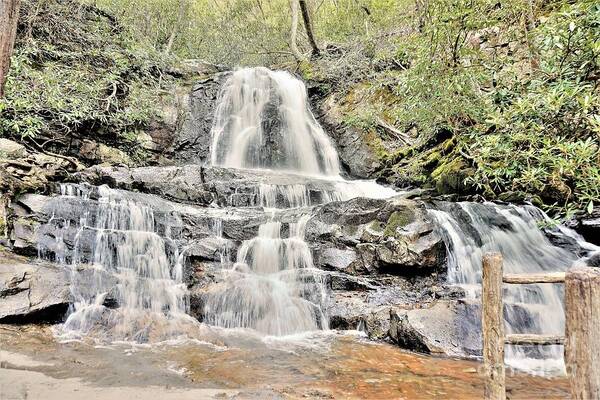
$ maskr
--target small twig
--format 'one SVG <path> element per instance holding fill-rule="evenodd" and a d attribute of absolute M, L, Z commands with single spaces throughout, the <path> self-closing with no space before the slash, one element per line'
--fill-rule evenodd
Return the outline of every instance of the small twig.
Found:
<path fill-rule="evenodd" d="M 111 99 L 112 99 L 116 96 L 117 88 L 116 82 L 112 82 L 113 89 L 112 93 L 103 101 L 107 101 L 106 110 L 108 113 L 111 103 Z"/>

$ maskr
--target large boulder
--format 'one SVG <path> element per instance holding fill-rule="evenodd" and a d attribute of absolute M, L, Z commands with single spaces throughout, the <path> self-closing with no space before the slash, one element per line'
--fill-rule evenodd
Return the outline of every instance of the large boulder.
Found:
<path fill-rule="evenodd" d="M 400 196 L 386 200 L 358 198 L 343 202 L 333 202 L 323 205 L 307 223 L 307 240 L 317 249 L 315 262 L 318 267 L 328 270 L 337 270 L 352 274 L 385 274 L 409 276 L 418 275 L 427 275 L 433 272 L 442 271 L 445 264 L 445 249 L 442 239 L 434 229 L 434 225 L 428 216 L 423 204 Z"/>
<path fill-rule="evenodd" d="M 70 295 L 68 275 L 64 269 L 57 265 L 46 263 L 33 264 L 25 258 L 6 253 L 4 250 L 0 249 L 0 322 L 30 322 L 55 321 L 59 320 L 64 316 L 69 304 Z"/>
<path fill-rule="evenodd" d="M 428 353 L 436 353 L 454 356 L 481 355 L 481 342 L 480 307 L 476 304 L 472 304 L 461 301 L 437 301 L 423 308 L 405 309 L 395 308 L 390 311 L 390 324 L 389 335 L 392 340 L 400 346 L 412 350 Z"/>

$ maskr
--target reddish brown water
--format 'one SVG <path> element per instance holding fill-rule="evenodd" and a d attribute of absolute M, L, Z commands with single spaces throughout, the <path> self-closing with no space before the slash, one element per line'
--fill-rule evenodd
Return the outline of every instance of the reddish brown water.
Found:
<path fill-rule="evenodd" d="M 478 362 L 426 356 L 404 351 L 390 345 L 369 343 L 356 337 L 337 335 L 307 337 L 292 341 L 266 341 L 244 334 L 226 334 L 218 341 L 219 345 L 196 343 L 167 344 L 144 347 L 125 344 L 106 347 L 80 343 L 56 343 L 49 327 L 34 327 L 0 326 L 0 349 L 6 352 L 17 353 L 51 365 L 17 366 L 8 361 L 3 362 L 3 368 L 36 371 L 55 379 L 80 378 L 85 384 L 97 387 L 120 387 L 135 391 L 148 386 L 188 390 L 201 389 L 239 390 L 234 398 L 271 398 L 294 399 L 298 398 L 383 399 L 477 399 L 483 397 L 482 380 L 477 371 L 480 366 Z M 565 378 L 550 379 L 507 373 L 508 397 L 512 399 L 568 399 L 568 387 Z"/>

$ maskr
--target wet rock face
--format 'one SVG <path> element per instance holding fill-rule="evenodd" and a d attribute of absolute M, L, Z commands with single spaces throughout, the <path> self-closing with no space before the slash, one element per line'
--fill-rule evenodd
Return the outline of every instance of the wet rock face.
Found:
<path fill-rule="evenodd" d="M 362 132 L 356 129 L 342 123 L 342 117 L 337 109 L 334 99 L 330 98 L 329 100 L 323 101 L 316 101 L 317 107 L 316 113 L 318 121 L 331 136 L 335 143 L 337 148 L 341 163 L 350 176 L 358 178 L 373 178 L 381 168 L 381 164 L 373 148 L 369 145 L 369 141 Z"/>
<path fill-rule="evenodd" d="M 306 209 L 279 210 L 279 217 L 283 223 L 282 234 L 287 236 L 288 224 L 297 221 L 300 215 L 309 213 L 313 216 L 307 222 L 305 238 L 312 252 L 315 266 L 324 272 L 330 295 L 327 311 L 332 329 L 362 329 L 372 339 L 392 341 L 414 350 L 433 351 L 421 343 L 432 332 L 419 333 L 421 342 L 411 338 L 417 335 L 411 324 L 399 326 L 394 316 L 402 310 L 432 304 L 441 299 L 449 301 L 463 295 L 444 285 L 445 252 L 441 237 L 437 235 L 422 203 L 401 197 L 384 200 L 357 198 L 347 201 L 336 201 Z M 204 306 L 207 294 L 219 287 L 222 278 L 220 261 L 224 250 L 233 258 L 242 242 L 256 236 L 259 226 L 271 218 L 258 204 L 259 187 L 264 184 L 285 184 L 284 178 L 249 172 L 191 165 L 180 167 L 94 167 L 80 174 L 79 178 L 94 184 L 109 183 L 123 200 L 144 204 L 153 210 L 156 233 L 167 238 L 166 252 L 174 253 L 175 246 L 186 251 L 185 281 L 190 289 L 190 314 L 202 321 L 204 317 Z M 43 257 L 60 265 L 69 264 L 77 241 L 81 263 L 90 262 L 93 253 L 95 233 L 92 229 L 80 229 L 80 216 L 87 215 L 87 225 L 94 226 L 101 188 L 88 184 L 76 186 L 87 196 L 25 195 L 13 200 L 10 207 L 12 225 L 10 242 L 16 252 L 34 256 L 40 250 Z M 328 182 L 313 180 L 305 183 L 316 204 L 330 188 Z M 68 287 L 69 277 L 62 274 L 49 275 L 57 287 Z M 222 220 L 222 236 L 215 234 L 214 225 L 216 220 Z M 23 315 L 34 315 L 35 310 L 24 309 Z M 447 314 L 459 315 L 455 308 L 450 308 Z M 443 350 L 449 341 L 438 345 Z M 64 297 L 58 304 L 66 304 Z M 55 292 L 51 285 L 47 290 Z"/>
<path fill-rule="evenodd" d="M 33 264 L 24 258 L 6 254 L 0 248 L 0 323 L 16 323 L 32 321 L 37 322 L 45 321 L 54 322 L 62 319 L 68 307 L 70 296 L 69 286 L 65 270 L 58 266 L 50 264 Z"/>
<path fill-rule="evenodd" d="M 178 109 L 177 127 L 170 147 L 173 160 L 180 163 L 203 163 L 209 159 L 212 139 L 211 132 L 216 104 L 221 88 L 231 73 L 226 71 L 211 76 L 197 83 L 188 95 L 182 96 Z M 369 141 L 359 130 L 346 126 L 340 122 L 341 118 L 337 113 L 334 102 L 329 101 L 317 101 L 315 115 L 319 122 L 334 141 L 343 167 L 349 175 L 358 178 L 372 178 L 381 169 L 381 165 L 372 147 L 369 146 Z M 270 152 L 261 152 L 262 162 L 269 165 L 285 165 L 285 160 L 279 159 L 282 153 L 281 148 L 280 123 L 277 108 L 278 99 L 273 99 L 272 103 L 266 107 L 266 117 L 263 121 L 263 130 L 267 133 L 265 137 L 265 148 L 269 148 Z"/>
<path fill-rule="evenodd" d="M 132 191 L 137 191 L 154 194 L 169 200 L 203 206 L 214 205 L 222 207 L 256 207 L 261 205 L 261 188 L 302 186 L 309 204 L 319 204 L 336 192 L 336 185 L 330 180 L 310 179 L 296 175 L 279 174 L 266 171 L 226 169 L 220 167 L 195 165 L 130 168 L 126 166 L 116 166 L 110 167 L 96 166 L 77 174 L 77 179 L 93 185 L 107 184 L 111 187 Z M 282 208 L 291 207 L 288 200 L 280 190 L 275 190 L 275 206 Z"/>
<path fill-rule="evenodd" d="M 600 207 L 595 207 L 591 213 L 587 213 L 579 215 L 575 217 L 567 224 L 570 228 L 574 229 L 584 237 L 588 241 L 595 244 L 600 246 Z"/>
<path fill-rule="evenodd" d="M 172 152 L 174 160 L 183 163 L 203 163 L 209 158 L 211 141 L 211 129 L 213 122 L 214 111 L 217 104 L 217 99 L 222 85 L 230 74 L 226 72 L 213 75 L 210 77 L 197 83 L 189 94 L 184 96 L 181 101 L 178 119 L 178 128 L 175 134 L 172 145 L 173 150 Z"/>
<path fill-rule="evenodd" d="M 385 274 L 404 276 L 424 275 L 443 270 L 445 259 L 445 248 L 441 238 L 434 230 L 433 223 L 429 219 L 423 205 L 411 200 L 399 198 L 387 200 L 378 200 L 358 198 L 345 202 L 334 202 L 323 205 L 307 225 L 307 241 L 314 244 L 316 250 L 315 264 L 324 270 L 335 270 L 354 275 Z"/>
<path fill-rule="evenodd" d="M 89 261 L 94 244 L 95 232 L 92 228 L 99 208 L 97 187 L 88 187 L 88 198 L 72 196 L 49 196 L 28 194 L 16 199 L 10 207 L 12 216 L 11 244 L 14 251 L 27 255 L 47 254 L 49 259 L 55 259 L 57 254 L 64 252 L 65 256 L 64 261 L 69 262 L 77 239 L 79 252 L 83 262 Z M 236 242 L 249 239 L 256 235 L 260 224 L 268 220 L 268 216 L 258 210 L 224 211 L 220 209 L 188 206 L 168 201 L 155 196 L 132 192 L 121 191 L 115 193 L 121 196 L 121 201 L 131 201 L 151 207 L 153 213 L 156 233 L 164 237 L 168 237 L 173 246 L 189 247 L 191 256 L 195 257 L 196 251 L 200 257 L 210 251 L 210 240 L 214 239 L 213 227 L 215 219 L 222 220 L 224 239 Z M 85 228 L 81 229 L 81 218 L 85 214 L 87 219 Z M 59 233 L 62 240 L 56 241 Z"/>

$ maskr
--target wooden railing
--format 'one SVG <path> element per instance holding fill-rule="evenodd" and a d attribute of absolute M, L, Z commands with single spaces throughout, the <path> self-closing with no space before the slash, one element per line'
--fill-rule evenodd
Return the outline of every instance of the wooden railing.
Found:
<path fill-rule="evenodd" d="M 499 253 L 488 253 L 483 257 L 482 306 L 483 352 L 485 378 L 484 399 L 505 400 L 506 395 L 504 359 L 504 345 L 550 345 L 565 344 L 565 363 L 571 389 L 572 399 L 600 399 L 600 269 L 585 267 L 575 267 L 565 272 L 526 274 L 503 274 L 502 257 Z M 533 334 L 504 334 L 503 302 L 502 298 L 503 284 L 565 283 L 565 315 L 566 319 L 565 336 Z"/>

